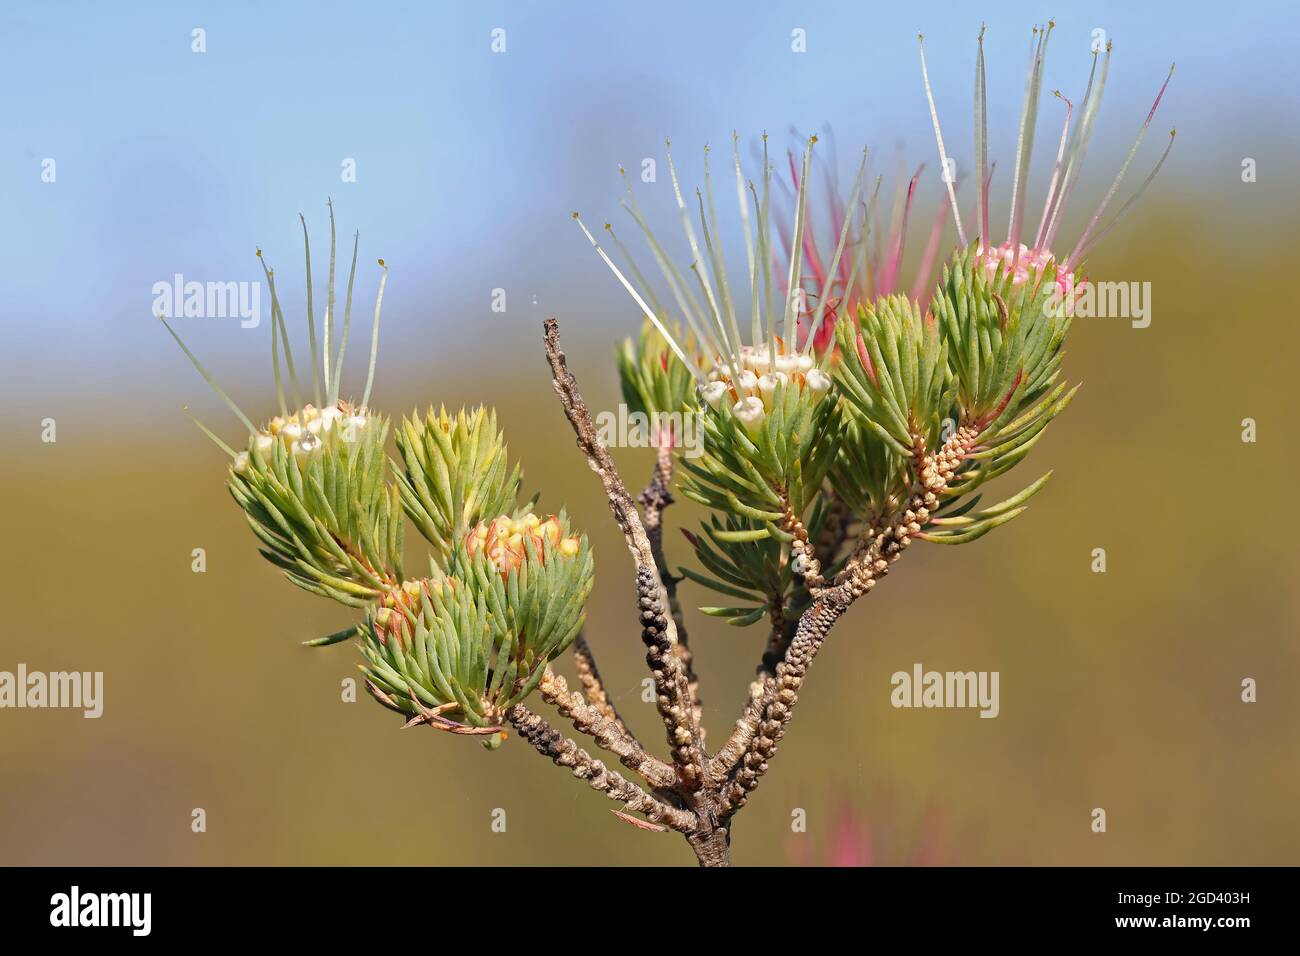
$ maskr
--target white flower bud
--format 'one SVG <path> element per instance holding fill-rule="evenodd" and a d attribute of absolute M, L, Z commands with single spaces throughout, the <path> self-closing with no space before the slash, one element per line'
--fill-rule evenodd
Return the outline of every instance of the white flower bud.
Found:
<path fill-rule="evenodd" d="M 302 427 L 296 423 L 291 421 L 285 424 L 281 430 L 281 434 L 283 434 L 288 441 L 295 441 L 302 436 Z"/>
<path fill-rule="evenodd" d="M 805 374 L 805 383 L 808 390 L 815 399 L 820 399 L 828 393 L 831 387 L 831 379 L 829 375 L 820 369 L 813 368 Z"/>
<path fill-rule="evenodd" d="M 273 444 L 275 439 L 272 435 L 264 434 L 259 434 L 256 439 L 256 446 L 259 451 L 269 451 Z"/>
<path fill-rule="evenodd" d="M 742 396 L 755 394 L 758 387 L 758 377 L 754 372 L 747 369 L 741 372 L 736 384 L 737 390 Z"/>
<path fill-rule="evenodd" d="M 249 459 L 247 451 L 236 454 L 233 463 L 233 470 L 238 474 L 244 474 L 247 470 Z"/>
<path fill-rule="evenodd" d="M 778 386 L 788 385 L 789 378 L 785 373 L 777 372 L 763 375 L 758 381 L 758 388 L 764 407 L 769 410 L 773 407 Z"/>
<path fill-rule="evenodd" d="M 751 437 L 755 437 L 762 429 L 766 418 L 766 414 L 762 400 L 753 396 L 742 399 L 733 406 L 733 414 Z"/>
<path fill-rule="evenodd" d="M 710 407 L 716 410 L 720 407 L 722 400 L 728 389 L 724 382 L 714 380 L 701 387 L 700 392 L 702 398 Z"/>
<path fill-rule="evenodd" d="M 319 434 L 322 430 L 323 424 L 322 420 L 318 418 L 313 418 L 307 422 L 306 429 L 309 434 L 314 436 Z"/>
<path fill-rule="evenodd" d="M 795 369 L 800 372 L 806 373 L 812 369 L 814 365 L 814 360 L 810 355 L 804 354 L 799 354 L 793 358 Z"/>

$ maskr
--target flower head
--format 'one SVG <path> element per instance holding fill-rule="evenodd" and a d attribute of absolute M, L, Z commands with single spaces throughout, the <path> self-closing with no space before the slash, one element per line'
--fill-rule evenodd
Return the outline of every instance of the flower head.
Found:
<path fill-rule="evenodd" d="M 810 172 L 817 135 L 808 137 L 800 172 L 794 176 L 794 211 L 786 236 L 776 240 L 772 226 L 771 199 L 774 174 L 764 134 L 761 188 L 743 176 L 737 136 L 733 136 L 733 161 L 739 224 L 748 268 L 743 285 L 728 275 L 710 168 L 710 150 L 704 149 L 704 189 L 697 189 L 692 210 L 684 196 L 669 144 L 668 163 L 679 218 L 693 260 L 686 270 L 676 264 L 645 221 L 629 183 L 624 206 L 646 238 L 676 312 L 690 334 L 685 340 L 670 328 L 670 311 L 609 224 L 604 227 L 627 263 L 631 279 L 614 262 L 576 212 L 573 217 L 600 256 L 693 379 L 701 397 L 712 408 L 726 407 L 734 413 L 744 412 L 746 428 L 754 428 L 772 404 L 778 385 L 791 385 L 808 398 L 818 400 L 827 391 L 819 387 L 805 389 L 808 373 L 818 366 L 838 307 L 848 287 L 857 288 L 853 249 L 849 248 L 850 216 L 837 216 L 838 240 L 831 258 L 825 259 L 806 231 Z M 856 210 L 866 165 L 866 151 L 846 208 Z M 775 274 L 776 257 L 789 249 L 785 278 Z M 809 285 L 818 288 L 815 306 L 809 306 Z M 749 298 L 747 322 L 743 321 L 745 292 Z M 813 375 L 815 387 L 825 380 Z M 748 325 L 748 342 L 741 326 Z M 688 354 L 698 348 L 704 356 Z"/>
<path fill-rule="evenodd" d="M 161 314 L 159 318 L 199 373 L 248 430 L 248 451 L 237 453 L 201 424 L 202 430 L 230 455 L 235 474 L 245 474 L 254 450 L 268 456 L 278 443 L 299 458 L 321 450 L 324 438 L 337 427 L 352 442 L 359 429 L 364 429 L 372 422 L 367 407 L 374 380 L 382 299 L 389 271 L 383 259 L 377 261 L 383 272 L 378 286 L 371 343 L 369 370 L 362 399 L 355 403 L 340 399 L 343 360 L 350 332 L 353 287 L 355 280 L 359 237 L 354 237 L 354 249 L 341 333 L 336 342 L 335 274 L 336 238 L 332 201 L 329 205 L 331 240 L 327 307 L 320 328 L 320 343 L 314 314 L 310 248 L 305 218 L 301 216 L 306 254 L 307 297 L 307 320 L 311 357 L 310 392 L 300 385 L 289 334 L 276 289 L 274 270 L 267 266 L 260 248 L 256 254 L 262 266 L 272 297 L 271 354 L 277 400 L 280 412 L 259 429 L 216 382 Z M 289 381 L 288 391 L 282 376 L 281 349 Z M 290 411 L 289 398 L 296 410 Z"/>
<path fill-rule="evenodd" d="M 1031 234 L 1026 217 L 1028 179 L 1041 96 L 1045 59 L 1054 22 L 1045 25 L 1034 27 L 1029 72 L 1020 120 L 1006 239 L 999 243 L 991 237 L 989 197 L 992 174 L 988 164 L 988 135 L 986 82 L 982 27 L 979 34 L 975 84 L 975 150 L 977 166 L 976 256 L 991 280 L 1002 270 L 1012 275 L 1013 285 L 1023 284 L 1031 273 L 1040 274 L 1050 263 L 1055 266 L 1057 287 L 1064 296 L 1073 293 L 1081 261 L 1128 211 L 1158 173 L 1172 147 L 1175 133 L 1171 130 L 1169 143 L 1146 179 L 1104 226 L 1100 224 L 1141 144 L 1171 78 L 1172 65 L 1129 152 L 1104 197 L 1068 254 L 1059 257 L 1055 251 L 1065 212 L 1080 175 L 1099 109 L 1108 71 L 1112 45 L 1094 49 L 1092 67 L 1081 99 L 1079 121 L 1072 125 L 1076 103 L 1055 90 L 1053 95 L 1065 104 L 1064 122 L 1038 227 Z M 944 144 L 921 38 L 922 76 L 959 241 L 964 249 L 968 244 L 956 196 L 953 168 Z"/>
<path fill-rule="evenodd" d="M 487 556 L 493 567 L 504 575 L 524 564 L 528 557 L 528 544 L 532 546 L 538 560 L 545 564 L 547 554 L 556 553 L 569 558 L 577 556 L 581 540 L 576 536 L 565 536 L 560 519 L 553 515 L 543 520 L 531 511 L 517 518 L 503 515 L 490 521 L 480 522 L 466 536 L 467 551 L 471 557 L 481 553 Z"/>

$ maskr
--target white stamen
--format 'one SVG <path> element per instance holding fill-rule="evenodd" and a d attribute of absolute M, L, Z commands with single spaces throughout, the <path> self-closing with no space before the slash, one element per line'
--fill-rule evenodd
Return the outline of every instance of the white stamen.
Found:
<path fill-rule="evenodd" d="M 928 74 L 922 36 L 918 35 L 924 84 L 941 161 L 942 177 L 945 180 L 952 208 L 955 226 L 962 248 L 968 244 L 962 224 L 954 187 L 955 175 L 951 175 L 948 157 L 944 144 Z"/>
<path fill-rule="evenodd" d="M 642 310 L 644 315 L 648 318 L 664 338 L 673 351 L 698 380 L 700 374 L 658 316 L 654 313 L 602 248 L 575 211 L 573 217 L 600 257 Z"/>

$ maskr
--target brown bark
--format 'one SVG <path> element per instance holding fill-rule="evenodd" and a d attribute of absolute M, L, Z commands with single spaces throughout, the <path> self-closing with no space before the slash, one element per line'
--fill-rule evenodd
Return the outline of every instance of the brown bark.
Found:
<path fill-rule="evenodd" d="M 649 755 L 627 730 L 604 689 L 589 646 L 580 636 L 574 655 L 585 696 L 569 692 L 564 680 L 548 671 L 540 685 L 541 695 L 584 733 L 646 779 L 652 794 L 604 766 L 521 704 L 510 710 L 509 720 L 532 747 L 649 822 L 616 810 L 618 818 L 646 830 L 674 829 L 683 834 L 701 866 L 729 866 L 730 820 L 759 782 L 784 735 L 811 664 L 835 623 L 858 598 L 871 591 L 924 525 L 977 434 L 975 428 L 963 428 L 931 456 L 919 450 L 913 463 L 918 480 L 898 512 L 868 524 L 855 550 L 829 584 L 822 576 L 847 540 L 848 516 L 839 512 L 814 543 L 798 515 L 786 515 L 811 602 L 794 621 L 774 613 L 772 636 L 743 713 L 722 749 L 711 758 L 704 751 L 698 690 L 673 576 L 667 570 L 663 547 L 662 511 L 671 503 L 672 454 L 661 449 L 651 484 L 642 492 L 643 521 L 607 450 L 601 444 L 560 345 L 557 321 L 546 319 L 544 340 L 555 389 L 588 463 L 600 479 L 614 517 L 634 558 L 639 621 L 656 692 L 656 703 L 667 730 L 672 759 L 670 764 Z"/>
<path fill-rule="evenodd" d="M 608 451 L 600 443 L 591 417 L 560 347 L 558 323 L 553 317 L 544 322 L 544 345 L 553 376 L 554 387 L 577 438 L 577 444 L 600 479 L 616 523 L 622 531 L 635 563 L 639 618 L 643 627 L 642 637 L 656 689 L 656 703 L 666 729 L 674 764 L 678 769 L 681 788 L 686 792 L 698 791 L 704 784 L 705 756 L 690 695 L 687 671 L 679 655 L 676 625 L 668 613 L 667 598 L 649 538 L 634 503 Z"/>
<path fill-rule="evenodd" d="M 694 721 L 697 727 L 701 746 L 705 744 L 705 729 L 702 723 L 702 705 L 699 693 L 699 680 L 693 669 L 693 655 L 690 649 L 682 609 L 677 594 L 677 586 L 680 579 L 672 574 L 668 567 L 663 545 L 663 512 L 674 500 L 670 488 L 674 465 L 671 449 L 658 447 L 652 481 L 641 493 L 640 499 L 643 509 L 643 519 L 652 552 L 676 630 L 678 641 L 676 650 L 685 672 Z"/>
<path fill-rule="evenodd" d="M 575 667 L 586 700 L 599 714 L 610 720 L 632 740 L 636 739 L 621 718 L 613 701 L 609 696 L 606 690 L 592 651 L 583 633 L 579 632 L 574 644 L 574 655 Z"/>

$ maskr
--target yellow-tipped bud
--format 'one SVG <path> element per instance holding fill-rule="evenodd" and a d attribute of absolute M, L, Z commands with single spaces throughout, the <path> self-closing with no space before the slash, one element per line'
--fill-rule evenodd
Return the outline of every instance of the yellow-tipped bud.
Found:
<path fill-rule="evenodd" d="M 521 566 L 527 557 L 529 541 L 539 559 L 544 561 L 548 547 L 566 557 L 577 556 L 580 543 L 577 537 L 565 537 L 558 518 L 552 515 L 544 520 L 530 512 L 515 520 L 505 515 L 477 525 L 466 535 L 466 549 L 471 556 L 481 553 L 486 555 L 497 570 L 504 574 Z"/>

